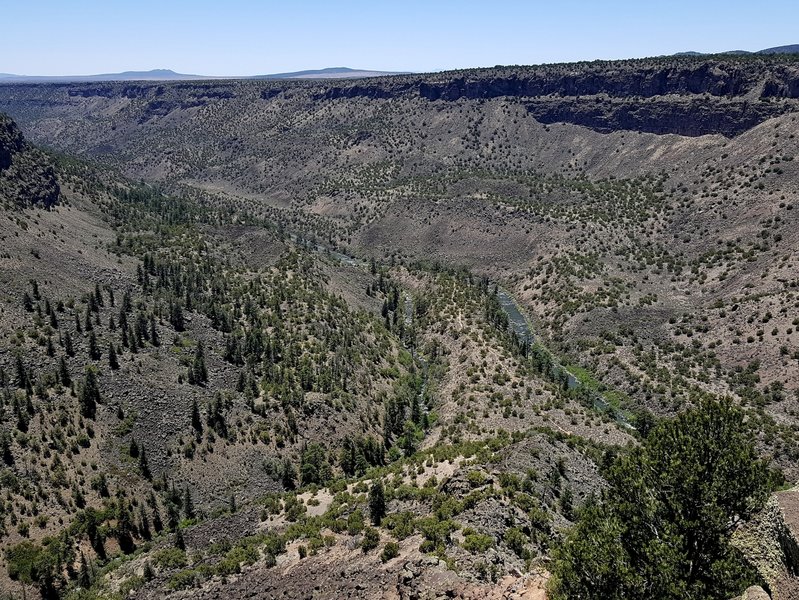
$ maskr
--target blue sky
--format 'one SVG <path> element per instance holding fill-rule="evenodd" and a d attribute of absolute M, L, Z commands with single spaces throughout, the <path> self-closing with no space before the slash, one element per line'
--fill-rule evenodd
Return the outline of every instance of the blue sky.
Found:
<path fill-rule="evenodd" d="M 395 70 L 421 71 L 467 67 L 651 56 L 689 50 L 709 52 L 739 49 L 751 50 L 799 42 L 799 1 L 775 0 L 764 4 L 734 0 L 606 1 L 549 0 L 476 2 L 470 1 L 304 1 L 284 2 L 229 0 L 221 3 L 204 0 L 3 0 L 0 4 L 4 30 L 0 42 L 0 72 L 47 75 L 81 74 L 170 68 L 180 72 L 213 75 L 249 75 L 334 66 Z"/>

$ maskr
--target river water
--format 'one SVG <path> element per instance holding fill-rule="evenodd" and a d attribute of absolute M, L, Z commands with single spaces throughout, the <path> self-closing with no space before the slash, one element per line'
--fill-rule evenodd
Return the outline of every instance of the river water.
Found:
<path fill-rule="evenodd" d="M 526 341 L 530 347 L 537 342 L 529 321 L 525 316 L 514 296 L 503 288 L 497 286 L 497 298 L 508 319 L 510 328 L 520 341 Z M 611 414 L 618 423 L 629 429 L 634 429 L 624 413 L 610 404 L 599 392 L 592 391 L 591 395 L 593 408 L 598 411 Z M 359 267 L 369 267 L 369 262 L 316 244 L 312 248 L 318 253 L 326 255 L 345 265 Z M 582 385 L 578 378 L 555 360 L 553 364 L 553 376 L 559 371 L 566 374 L 568 389 L 575 389 Z M 413 319 L 413 305 L 411 297 L 407 293 L 404 297 L 404 320 L 406 327 L 410 327 Z M 417 354 L 414 349 L 410 349 L 415 359 L 419 361 L 424 371 L 424 381 L 419 400 L 423 400 L 427 385 L 427 364 L 424 358 Z M 426 404 L 422 401 L 423 410 L 427 410 Z"/>
<path fill-rule="evenodd" d="M 520 341 L 533 345 L 537 341 L 529 321 L 524 315 L 515 298 L 505 289 L 497 287 L 497 298 L 509 321 L 510 328 Z M 593 408 L 598 411 L 611 414 L 617 422 L 627 428 L 633 429 L 626 416 L 622 411 L 614 407 L 598 392 L 592 391 L 591 396 Z M 565 372 L 568 389 L 575 389 L 582 385 L 579 379 L 571 372 L 556 361 L 553 361 L 553 375 Z"/>

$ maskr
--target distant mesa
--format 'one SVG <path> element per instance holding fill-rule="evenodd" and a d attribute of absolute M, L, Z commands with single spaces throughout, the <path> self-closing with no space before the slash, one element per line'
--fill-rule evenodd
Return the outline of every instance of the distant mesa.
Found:
<path fill-rule="evenodd" d="M 321 69 L 251 76 L 210 76 L 180 73 L 167 69 L 157 69 L 145 71 L 128 71 L 104 74 L 64 76 L 20 75 L 5 73 L 0 73 L 0 83 L 32 83 L 134 81 L 175 81 L 233 79 L 253 79 L 258 80 L 281 79 L 348 79 L 374 77 L 407 73 L 361 69 L 356 69 L 345 67 L 334 67 Z"/>
<path fill-rule="evenodd" d="M 293 72 L 254 76 L 252 79 L 341 79 L 355 78 L 374 77 L 392 75 L 409 74 L 406 72 L 396 72 L 356 69 L 345 67 L 335 67 L 316 70 L 309 70 Z"/>
<path fill-rule="evenodd" d="M 183 74 L 167 69 L 155 69 L 147 71 L 127 71 L 120 73 L 105 74 L 89 76 L 98 80 L 181 80 L 202 79 L 206 78 L 205 76 L 189 74 Z"/>
<path fill-rule="evenodd" d="M 0 73 L 0 82 L 29 83 L 74 82 L 97 82 L 120 81 L 166 81 L 211 79 L 201 75 L 184 74 L 166 69 L 156 69 L 147 71 L 128 71 L 117 73 L 86 75 L 48 76 L 35 75 L 31 76 Z"/>
<path fill-rule="evenodd" d="M 206 79 L 202 76 L 182 74 L 166 69 L 157 69 L 148 71 L 128 71 L 117 73 L 86 75 L 48 76 L 35 75 L 31 76 L 4 73 L 0 73 L 0 82 L 12 83 L 42 83 L 65 82 L 92 82 L 115 81 L 156 81 L 161 80 L 166 81 Z"/>

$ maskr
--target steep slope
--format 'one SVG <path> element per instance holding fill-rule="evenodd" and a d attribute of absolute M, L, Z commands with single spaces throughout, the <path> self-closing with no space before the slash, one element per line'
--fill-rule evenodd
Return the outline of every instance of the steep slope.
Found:
<path fill-rule="evenodd" d="M 40 213 L 29 200 L 3 209 L 3 281 L 11 302 L 4 308 L 0 362 L 4 488 L 7 493 L 2 513 L 5 547 L 27 537 L 41 538 L 82 520 L 91 508 L 99 524 L 116 518 L 116 537 L 125 552 L 152 534 L 141 518 L 159 530 L 170 506 L 152 496 L 149 517 L 142 507 L 132 530 L 119 531 L 119 519 L 154 492 L 176 484 L 195 498 L 198 514 L 227 504 L 233 496 L 245 500 L 295 481 L 299 468 L 292 465 L 309 441 L 322 441 L 333 450 L 348 436 L 383 436 L 364 390 L 381 397 L 408 369 L 398 363 L 400 347 L 375 318 L 349 309 L 326 289 L 313 259 L 259 226 L 252 232 L 274 247 L 269 259 L 248 267 L 223 232 L 216 234 L 207 227 L 230 224 L 232 216 L 161 196 L 158 192 L 104 176 L 78 164 L 63 162 L 58 166 L 64 205 Z M 60 588 L 64 575 L 52 564 L 41 589 Z M 28 178 L 1 182 L 4 190 L 37 189 Z M 31 148 L 16 134 L 12 165 Z M 99 556 L 116 548 L 91 539 Z M 62 546 L 59 564 L 63 562 L 76 549 Z M 234 218 L 240 234 L 247 217 Z"/>
<path fill-rule="evenodd" d="M 531 559 L 542 556 L 573 516 L 574 505 L 602 487 L 602 451 L 632 441 L 630 432 L 564 389 L 543 352 L 531 363 L 501 317 L 492 289 L 469 273 L 351 262 L 346 264 L 218 197 L 171 197 L 77 161 L 38 154 L 50 167 L 62 195 L 49 211 L 27 201 L 4 207 L 0 221 L 4 250 L 1 273 L 8 298 L 0 330 L 0 436 L 4 498 L 2 507 L 4 590 L 57 597 L 91 586 L 94 594 L 139 592 L 140 597 L 162 597 L 167 591 L 200 588 L 214 594 L 215 575 L 232 575 L 251 563 L 256 568 L 241 585 L 305 593 L 324 579 L 286 582 L 273 561 L 296 565 L 308 551 L 339 565 L 350 559 L 372 565 L 378 554 L 359 549 L 375 530 L 364 526 L 369 484 L 385 480 L 386 523 L 377 533 L 382 548 L 392 537 L 402 541 L 382 581 L 364 581 L 371 595 L 390 590 L 475 590 L 488 595 L 511 587 L 540 586 L 542 579 L 523 573 Z M 11 122 L 10 155 L 32 151 Z M 495 549 L 490 565 L 480 558 L 482 547 Z M 440 565 L 424 555 L 433 549 L 442 559 Z M 445 568 L 458 564 L 459 576 Z"/>
<path fill-rule="evenodd" d="M 367 83 L 230 82 L 210 84 L 0 87 L 0 100 L 28 123 L 37 137 L 179 190 L 190 190 L 226 200 L 287 227 L 383 260 L 435 259 L 446 265 L 464 265 L 512 287 L 535 318 L 544 336 L 575 364 L 584 366 L 624 392 L 626 398 L 659 414 L 670 414 L 698 391 L 735 394 L 756 405 L 768 405 L 765 428 L 782 440 L 778 454 L 788 467 L 796 451 L 788 416 L 795 409 L 797 334 L 795 321 L 797 179 L 796 60 L 789 56 L 730 56 L 511 67 L 371 80 Z"/>

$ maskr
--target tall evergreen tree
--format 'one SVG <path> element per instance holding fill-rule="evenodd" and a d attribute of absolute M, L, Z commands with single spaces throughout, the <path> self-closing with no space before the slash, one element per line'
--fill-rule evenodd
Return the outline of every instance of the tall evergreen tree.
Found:
<path fill-rule="evenodd" d="M 65 358 L 62 356 L 59 362 L 59 380 L 62 385 L 66 387 L 69 387 L 71 383 L 71 379 L 68 367 L 67 366 Z"/>
<path fill-rule="evenodd" d="M 187 485 L 184 490 L 183 499 L 183 508 L 184 514 L 187 519 L 192 519 L 195 517 L 194 506 L 190 490 Z"/>
<path fill-rule="evenodd" d="M 63 345 L 65 353 L 70 357 L 75 357 L 75 352 L 72 340 L 71 335 L 69 331 L 65 331 L 63 337 Z"/>
<path fill-rule="evenodd" d="M 192 367 L 193 381 L 199 385 L 204 384 L 208 382 L 208 373 L 205 359 L 204 346 L 202 341 L 198 342 Z"/>
<path fill-rule="evenodd" d="M 91 367 L 86 367 L 85 376 L 79 399 L 80 409 L 82 415 L 87 418 L 94 418 L 96 413 L 96 407 L 100 400 L 100 394 L 96 371 Z"/>
<path fill-rule="evenodd" d="M 150 523 L 145 506 L 143 503 L 139 505 L 139 516 L 138 529 L 141 535 L 145 539 L 150 539 L 151 535 Z"/>
<path fill-rule="evenodd" d="M 156 347 L 160 346 L 160 337 L 157 329 L 155 316 L 151 313 L 149 320 L 149 335 L 152 345 Z"/>
<path fill-rule="evenodd" d="M 120 366 L 118 359 L 117 352 L 112 341 L 109 345 L 108 355 L 109 365 L 112 370 L 117 370 Z"/>
<path fill-rule="evenodd" d="M 203 429 L 199 408 L 195 397 L 192 403 L 192 410 L 191 421 L 193 429 L 198 433 L 201 433 Z"/>
<path fill-rule="evenodd" d="M 369 492 L 368 500 L 370 513 L 370 517 L 374 525 L 379 526 L 386 513 L 386 503 L 384 486 L 381 479 L 376 478 L 373 482 Z"/>
<path fill-rule="evenodd" d="M 150 480 L 152 476 L 150 471 L 146 453 L 146 448 L 142 447 L 140 452 L 139 459 L 139 468 L 141 473 L 144 478 Z"/>
<path fill-rule="evenodd" d="M 629 599 L 728 598 L 740 593 L 747 585 L 758 582 L 759 576 L 730 542 L 733 531 L 764 504 L 773 480 L 766 463 L 759 458 L 754 446 L 754 436 L 741 410 L 726 399 L 721 401 L 703 400 L 698 406 L 656 426 L 642 445 L 617 459 L 609 474 L 610 488 L 600 503 L 594 503 L 580 510 L 578 523 L 555 554 L 550 591 L 552 599 Z"/>
<path fill-rule="evenodd" d="M 89 355 L 92 360 L 99 360 L 101 356 L 96 336 L 94 332 L 92 331 L 89 336 Z"/>
<path fill-rule="evenodd" d="M 184 538 L 182 530 L 179 526 L 175 531 L 174 538 L 174 543 L 175 547 L 181 550 L 185 551 L 186 547 Z"/>

